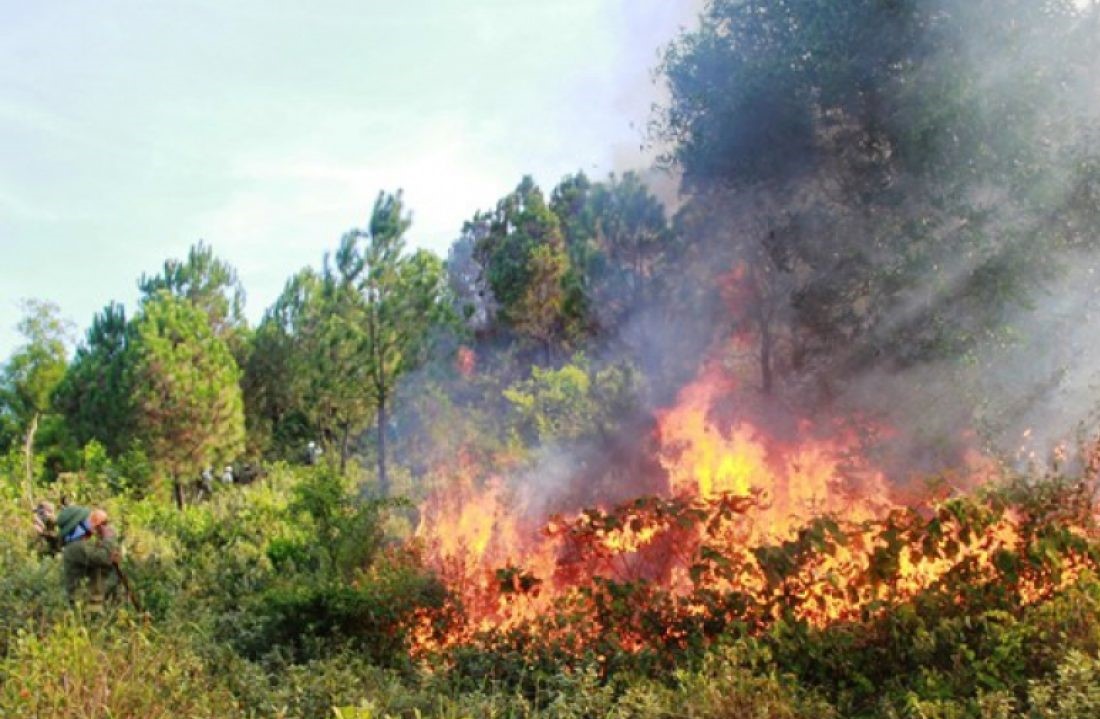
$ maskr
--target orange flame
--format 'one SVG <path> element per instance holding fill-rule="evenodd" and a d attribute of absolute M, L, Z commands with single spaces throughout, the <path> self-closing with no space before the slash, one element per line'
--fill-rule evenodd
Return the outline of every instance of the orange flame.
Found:
<path fill-rule="evenodd" d="M 799 422 L 799 440 L 790 444 L 774 440 L 744 420 L 723 431 L 707 418 L 718 393 L 730 385 L 706 374 L 681 391 L 677 406 L 659 415 L 660 461 L 668 473 L 670 494 L 690 494 L 707 500 L 721 494 L 756 497 L 761 501 L 756 516 L 760 524 L 755 540 L 784 538 L 808 519 L 820 515 L 838 515 L 854 522 L 881 516 L 896 504 L 890 499 L 886 477 L 863 461 L 854 436 L 835 435 L 826 439 L 816 439 L 812 422 Z"/>
<path fill-rule="evenodd" d="M 422 614 L 412 632 L 418 652 L 427 652 L 476 639 L 478 633 L 535 626 L 563 602 L 592 602 L 580 590 L 601 581 L 646 581 L 675 599 L 681 617 L 703 617 L 716 610 L 698 598 L 700 587 L 718 593 L 742 593 L 777 619 L 782 612 L 816 624 L 858 618 L 884 603 L 908 600 L 955 571 L 998 577 L 1007 558 L 1022 552 L 1021 517 L 1007 511 L 969 518 L 985 529 L 974 533 L 953 512 L 963 511 L 948 502 L 915 511 L 893 501 L 885 475 L 864 458 L 858 437 L 851 431 L 833 431 L 807 420 L 795 422 L 778 438 L 741 417 L 722 426 L 713 416 L 736 398 L 735 385 L 718 369 L 708 368 L 679 394 L 677 405 L 657 415 L 658 457 L 668 479 L 664 498 L 644 498 L 610 510 L 594 508 L 569 516 L 529 519 L 516 512 L 507 483 L 495 476 L 481 479 L 479 466 L 465 455 L 449 470 L 449 482 L 424 503 L 417 533 L 431 564 L 452 590 L 464 621 L 440 637 L 429 614 Z M 1036 601 L 1072 580 L 1089 562 L 1072 556 L 1057 578 L 1022 578 L 1015 585 L 1024 601 Z M 647 643 L 640 630 L 619 632 L 619 647 L 642 649 Z M 599 635 L 595 625 L 575 640 L 581 643 Z M 662 641 L 675 641 L 678 630 L 670 629 Z"/>

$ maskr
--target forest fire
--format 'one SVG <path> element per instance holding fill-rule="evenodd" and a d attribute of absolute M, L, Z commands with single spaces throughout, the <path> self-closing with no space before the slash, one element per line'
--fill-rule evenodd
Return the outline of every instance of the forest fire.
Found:
<path fill-rule="evenodd" d="M 614 629 L 618 648 L 630 650 L 685 641 L 688 634 L 738 622 L 759 627 L 787 617 L 821 627 L 830 622 L 866 618 L 890 603 L 904 602 L 950 582 L 975 590 L 994 580 L 1026 602 L 1036 601 L 1072 580 L 1091 561 L 1073 539 L 1087 534 L 1076 520 L 1065 523 L 1065 558 L 1054 567 L 1028 568 L 1026 558 L 1036 540 L 1032 518 L 994 501 L 951 499 L 909 508 L 893 499 L 885 475 L 864 458 L 855 434 L 825 430 L 800 420 L 779 439 L 744 419 L 720 425 L 716 410 L 736 400 L 736 386 L 718 370 L 709 368 L 680 392 L 676 405 L 658 414 L 656 421 L 657 456 L 667 478 L 666 491 L 612 507 L 598 507 L 546 518 L 525 518 L 514 509 L 507 485 L 499 477 L 477 484 L 478 465 L 465 456 L 452 471 L 453 482 L 424 503 L 418 534 L 431 564 L 452 591 L 459 620 L 440 630 L 439 618 L 425 612 L 413 636 L 419 654 L 510 632 L 568 633 L 577 648 Z M 566 607 L 588 617 L 564 630 L 549 619 Z M 626 612 L 607 597 L 614 595 L 638 606 Z M 966 602 L 962 588 L 951 601 Z"/>
<path fill-rule="evenodd" d="M 795 440 L 787 443 L 768 437 L 762 429 L 742 420 L 724 429 L 710 419 L 711 409 L 727 398 L 720 393 L 731 385 L 709 370 L 679 393 L 679 405 L 660 414 L 661 465 L 668 471 L 668 492 L 673 495 L 693 495 L 706 500 L 724 494 L 757 498 L 753 515 L 756 526 L 755 539 L 782 539 L 812 516 L 835 515 L 856 522 L 880 516 L 893 505 L 884 476 L 862 459 L 856 439 L 840 435 L 818 440 L 812 422 L 798 421 Z"/>

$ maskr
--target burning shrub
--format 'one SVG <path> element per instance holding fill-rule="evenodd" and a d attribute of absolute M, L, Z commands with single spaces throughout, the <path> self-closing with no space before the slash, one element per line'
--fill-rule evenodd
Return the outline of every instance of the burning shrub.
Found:
<path fill-rule="evenodd" d="M 476 606 L 450 605 L 462 620 L 428 651 L 442 649 L 456 677 L 468 677 L 468 690 L 487 680 L 512 688 L 531 699 L 556 674 L 595 671 L 603 682 L 634 675 L 666 679 L 685 667 L 703 667 L 714 647 L 735 638 L 756 637 L 777 667 L 824 693 L 846 715 L 901 709 L 913 698 L 920 703 L 950 697 L 964 708 L 1006 697 L 1026 703 L 1026 678 L 1052 673 L 1070 647 L 1096 647 L 1100 587 L 1092 574 L 1100 563 L 1090 495 L 1074 482 L 1051 480 L 1031 485 L 1017 484 L 916 509 L 894 509 L 880 518 L 855 521 L 826 516 L 810 519 L 785 539 L 756 539 L 759 498 L 725 494 L 708 497 L 641 498 L 608 510 L 589 509 L 572 518 L 553 517 L 545 531 L 554 562 L 535 572 L 510 564 L 485 579 Z"/>

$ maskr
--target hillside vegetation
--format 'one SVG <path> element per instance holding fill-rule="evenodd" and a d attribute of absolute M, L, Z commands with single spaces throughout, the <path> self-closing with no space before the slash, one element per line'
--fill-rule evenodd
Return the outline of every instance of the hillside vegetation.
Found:
<path fill-rule="evenodd" d="M 7 532 L 3 538 L 3 616 L 0 708 L 5 716 L 323 717 L 344 706 L 343 716 L 760 717 L 834 716 L 1027 717 L 1091 716 L 1099 708 L 1100 584 L 1095 573 L 1099 555 L 1090 500 L 1077 484 L 1053 479 L 945 501 L 934 516 L 907 521 L 899 516 L 874 528 L 877 551 L 859 578 L 835 589 L 843 595 L 874 583 L 889 585 L 903 574 L 896 560 L 904 551 L 933 552 L 953 562 L 937 582 L 909 596 L 854 603 L 852 616 L 822 623 L 812 613 L 829 578 L 802 571 L 836 550 L 839 535 L 816 524 L 793 542 L 755 551 L 769 587 L 753 596 L 708 592 L 702 584 L 691 601 L 708 603 L 702 615 L 652 583 L 601 581 L 582 583 L 534 628 L 487 631 L 446 647 L 425 652 L 417 640 L 422 612 L 435 616 L 437 632 L 457 625 L 462 609 L 421 561 L 414 542 L 396 542 L 382 530 L 388 518 L 405 510 L 400 505 L 360 501 L 330 472 L 279 466 L 255 486 L 220 490 L 212 501 L 179 511 L 161 501 L 102 496 L 128 542 L 124 566 L 143 605 L 138 613 L 122 597 L 105 618 L 90 618 L 65 606 L 57 559 L 36 554 L 30 531 Z M 1021 535 L 986 563 L 960 543 L 983 544 L 993 523 L 1007 512 L 1019 514 Z M 26 526 L 10 478 L 2 512 L 9 526 Z M 727 558 L 712 551 L 706 571 L 721 571 Z"/>
<path fill-rule="evenodd" d="M 1100 716 L 1100 537 L 1097 522 L 1096 274 L 1100 233 L 1100 5 L 1062 0 L 714 0 L 662 53 L 657 75 L 669 93 L 653 115 L 650 140 L 664 150 L 658 167 L 591 178 L 577 171 L 544 190 L 531 176 L 469 216 L 445 258 L 417 246 L 412 214 L 400 190 L 378 192 L 362 223 L 331 239 L 318 265 L 295 270 L 257 324 L 248 322 L 238 272 L 203 241 L 137 279 L 137 306 L 108 303 L 79 334 L 47 298 L 24 302 L 20 344 L 0 367 L 0 698 L 0 717 L 629 717 L 1027 719 Z M 40 500 L 105 508 L 125 547 L 121 566 L 133 592 L 118 591 L 102 617 L 63 593 L 61 562 L 35 539 L 31 511 Z"/>

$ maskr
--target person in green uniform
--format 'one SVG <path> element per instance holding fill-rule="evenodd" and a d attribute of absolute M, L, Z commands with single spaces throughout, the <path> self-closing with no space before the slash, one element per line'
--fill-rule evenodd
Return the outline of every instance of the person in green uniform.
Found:
<path fill-rule="evenodd" d="M 47 501 L 41 501 L 34 509 L 32 523 L 37 536 L 35 542 L 37 550 L 41 556 L 50 556 L 55 555 L 61 551 L 61 538 L 58 532 L 56 517 L 56 510 L 53 504 Z"/>
<path fill-rule="evenodd" d="M 71 604 L 83 599 L 88 611 L 101 612 L 106 599 L 114 593 L 118 583 L 117 573 L 114 568 L 120 557 L 117 535 L 109 523 L 107 513 L 101 509 L 91 509 L 77 505 L 71 505 L 61 510 L 57 517 L 57 527 L 62 542 L 63 578 L 66 594 Z"/>

